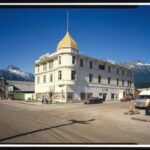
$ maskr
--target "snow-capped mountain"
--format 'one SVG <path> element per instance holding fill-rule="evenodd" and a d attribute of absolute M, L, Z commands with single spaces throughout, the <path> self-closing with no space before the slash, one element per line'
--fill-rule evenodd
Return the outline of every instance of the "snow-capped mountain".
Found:
<path fill-rule="evenodd" d="M 150 64 L 146 63 L 145 62 L 140 60 L 136 60 L 132 62 L 117 62 L 110 60 L 104 60 L 110 63 L 115 64 L 122 66 L 129 67 L 127 68 L 132 68 L 134 73 L 134 80 L 135 86 L 140 87 L 141 87 L 142 84 L 143 88 L 145 86 L 150 87 Z"/>
<path fill-rule="evenodd" d="M 127 62 L 118 62 L 111 60 L 106 59 L 103 61 L 107 61 L 106 62 L 116 65 L 114 64 L 121 66 L 128 67 L 129 68 L 133 68 L 135 66 Z"/>
<path fill-rule="evenodd" d="M 20 69 L 17 67 L 13 65 L 9 65 L 11 66 L 6 67 L 6 69 L 0 69 L 0 77 L 4 77 L 5 80 L 10 80 L 25 81 L 34 81 L 34 75 L 31 73 L 25 72 Z"/>
<path fill-rule="evenodd" d="M 149 69 L 150 65 L 150 64 L 146 63 L 143 61 L 138 60 L 131 62 L 117 62 L 110 60 L 106 60 L 108 59 L 104 60 L 112 64 L 117 64 L 118 65 L 127 67 L 132 68 L 145 68 L 146 67 L 147 68 L 148 67 Z"/>
<path fill-rule="evenodd" d="M 143 83 L 145 84 L 150 83 L 150 64 L 146 63 L 142 61 L 135 61 L 133 62 L 134 68 L 133 67 L 134 72 L 135 84 L 142 84 L 140 83 L 144 84 Z"/>

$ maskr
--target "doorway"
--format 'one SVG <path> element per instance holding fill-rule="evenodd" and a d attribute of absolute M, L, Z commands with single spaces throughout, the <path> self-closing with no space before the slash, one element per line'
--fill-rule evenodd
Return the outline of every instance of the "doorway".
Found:
<path fill-rule="evenodd" d="M 107 93 L 103 93 L 103 98 L 105 102 L 107 95 Z"/>

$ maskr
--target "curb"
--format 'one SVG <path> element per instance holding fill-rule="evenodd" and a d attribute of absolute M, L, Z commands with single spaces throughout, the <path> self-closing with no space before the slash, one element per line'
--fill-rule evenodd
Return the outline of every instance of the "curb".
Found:
<path fill-rule="evenodd" d="M 52 105 L 55 106 L 66 106 L 68 104 L 53 104 L 55 105 L 51 104 L 44 104 L 40 103 L 36 104 L 36 103 L 25 102 L 17 101 L 13 101 L 14 103 L 18 103 L 22 104 L 35 106 L 46 107 L 51 107 Z"/>
<path fill-rule="evenodd" d="M 118 100 L 107 100 L 102 103 L 116 103 L 121 101 Z"/>

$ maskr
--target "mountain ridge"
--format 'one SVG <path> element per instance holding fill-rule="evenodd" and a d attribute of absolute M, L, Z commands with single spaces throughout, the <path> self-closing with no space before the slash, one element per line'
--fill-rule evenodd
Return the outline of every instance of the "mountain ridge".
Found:
<path fill-rule="evenodd" d="M 34 75 L 31 73 L 22 71 L 22 70 L 14 65 L 10 65 L 8 66 L 4 69 L 0 69 L 0 77 L 2 77 L 6 80 L 10 80 L 23 81 L 29 81 L 33 82 L 34 80 Z"/>
<path fill-rule="evenodd" d="M 113 62 L 113 64 L 117 64 L 122 66 L 132 68 L 134 75 L 134 81 L 135 87 L 140 88 L 145 88 L 150 87 L 150 64 L 143 62 L 145 61 L 140 60 L 136 60 L 132 62 Z M 107 60 L 110 62 L 111 64 L 111 60 Z"/>

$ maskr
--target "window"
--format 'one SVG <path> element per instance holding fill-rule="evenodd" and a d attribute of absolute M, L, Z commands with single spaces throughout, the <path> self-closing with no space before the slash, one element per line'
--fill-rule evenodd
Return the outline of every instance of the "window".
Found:
<path fill-rule="evenodd" d="M 111 70 L 111 67 L 109 65 L 108 67 L 108 71 L 110 74 Z"/>
<path fill-rule="evenodd" d="M 122 80 L 122 86 L 124 86 L 124 80 Z"/>
<path fill-rule="evenodd" d="M 71 80 L 75 80 L 75 77 L 76 71 L 71 71 Z"/>
<path fill-rule="evenodd" d="M 67 92 L 67 100 L 73 100 L 74 93 L 72 92 Z"/>
<path fill-rule="evenodd" d="M 89 74 L 89 82 L 92 82 L 93 80 L 93 74 Z"/>
<path fill-rule="evenodd" d="M 130 81 L 127 81 L 128 85 L 129 88 Z"/>
<path fill-rule="evenodd" d="M 86 98 L 86 93 L 82 92 L 83 93 L 80 93 L 81 100 L 85 100 Z"/>
<path fill-rule="evenodd" d="M 93 93 L 86 93 L 86 97 L 87 99 L 92 97 Z"/>
<path fill-rule="evenodd" d="M 122 74 L 124 77 L 124 70 L 122 70 Z"/>
<path fill-rule="evenodd" d="M 115 94 L 113 93 L 111 93 L 111 99 L 114 99 L 115 98 Z"/>
<path fill-rule="evenodd" d="M 62 78 L 62 71 L 58 71 L 58 80 L 61 80 Z"/>
<path fill-rule="evenodd" d="M 75 64 L 75 56 L 72 56 L 72 64 Z"/>
<path fill-rule="evenodd" d="M 111 80 L 110 76 L 109 78 L 108 76 L 108 84 L 110 84 Z"/>
<path fill-rule="evenodd" d="M 49 64 L 49 69 L 53 68 L 53 61 L 50 61 Z"/>
<path fill-rule="evenodd" d="M 117 74 L 119 74 L 119 69 L 117 67 Z"/>
<path fill-rule="evenodd" d="M 98 75 L 98 83 L 101 83 L 101 77 L 102 76 Z"/>
<path fill-rule="evenodd" d="M 105 70 L 105 65 L 103 65 L 99 64 L 99 69 L 101 70 Z"/>
<path fill-rule="evenodd" d="M 47 64 L 45 62 L 43 65 L 43 71 L 46 71 L 47 69 Z"/>
<path fill-rule="evenodd" d="M 90 61 L 90 66 L 91 70 L 93 67 L 93 63 L 94 62 Z"/>
<path fill-rule="evenodd" d="M 99 93 L 99 97 L 102 98 L 103 98 L 103 94 L 101 93 Z"/>
<path fill-rule="evenodd" d="M 61 56 L 59 56 L 58 59 L 58 64 L 61 64 Z"/>
<path fill-rule="evenodd" d="M 99 96 L 102 96 L 104 94 L 100 93 L 99 92 Z"/>
<path fill-rule="evenodd" d="M 37 77 L 37 83 L 40 83 L 40 77 Z"/>
<path fill-rule="evenodd" d="M 53 74 L 50 74 L 50 82 L 54 81 L 53 80 Z"/>
<path fill-rule="evenodd" d="M 150 99 L 150 96 L 148 95 L 140 95 L 136 98 L 139 99 Z"/>
<path fill-rule="evenodd" d="M 119 85 L 119 79 L 117 79 L 117 85 Z"/>
<path fill-rule="evenodd" d="M 43 78 L 43 83 L 46 83 L 46 75 L 44 75 Z"/>
<path fill-rule="evenodd" d="M 80 67 L 83 67 L 83 59 L 80 59 Z"/>

